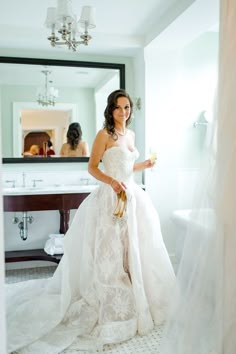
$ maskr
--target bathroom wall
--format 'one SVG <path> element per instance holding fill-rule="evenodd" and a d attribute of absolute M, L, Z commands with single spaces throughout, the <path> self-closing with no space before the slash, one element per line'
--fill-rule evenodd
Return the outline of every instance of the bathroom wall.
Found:
<path fill-rule="evenodd" d="M 211 123 L 211 111 L 217 78 L 218 42 L 218 33 L 205 33 L 183 48 L 163 50 L 150 47 L 145 48 L 146 86 L 146 149 L 147 153 L 153 144 L 158 156 L 156 167 L 146 172 L 145 177 L 146 189 L 151 196 L 160 215 L 163 234 L 169 253 L 175 253 L 175 236 L 171 217 L 174 210 L 187 208 L 191 207 L 195 189 L 195 183 L 204 160 L 206 149 L 206 135 Z M 203 110 L 207 111 L 208 126 L 199 126 L 195 129 L 193 124 Z"/>
<path fill-rule="evenodd" d="M 140 155 L 140 160 L 145 159 L 145 132 L 146 126 L 145 103 L 145 89 L 146 91 L 145 82 L 145 70 L 146 70 L 144 58 L 144 51 L 142 48 L 136 55 L 134 59 L 133 69 L 134 71 L 134 83 L 135 91 L 133 95 L 134 101 L 134 111 L 132 123 L 132 128 L 134 129 L 135 133 L 136 147 L 137 145 Z M 135 105 L 136 98 L 140 98 L 141 102 L 141 106 L 139 110 Z"/>

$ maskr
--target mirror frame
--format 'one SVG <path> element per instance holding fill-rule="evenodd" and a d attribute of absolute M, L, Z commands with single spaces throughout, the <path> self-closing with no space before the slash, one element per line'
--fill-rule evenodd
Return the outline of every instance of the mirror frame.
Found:
<path fill-rule="evenodd" d="M 13 57 L 8 57 L 0 56 L 0 63 L 17 64 L 25 64 L 47 66 L 56 66 L 73 67 L 94 68 L 115 69 L 119 71 L 120 81 L 120 88 L 125 90 L 125 64 L 115 63 L 98 62 L 84 61 L 66 60 L 48 59 L 35 58 Z M 13 163 L 47 163 L 82 162 L 88 162 L 89 157 L 63 157 L 51 158 L 47 157 L 43 158 L 33 158 L 35 157 L 23 158 L 20 157 L 16 158 L 6 158 L 2 157 L 2 163 L 6 164 Z"/>

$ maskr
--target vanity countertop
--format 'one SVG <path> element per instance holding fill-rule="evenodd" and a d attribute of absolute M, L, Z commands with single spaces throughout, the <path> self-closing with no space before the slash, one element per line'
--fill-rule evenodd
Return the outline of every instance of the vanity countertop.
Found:
<path fill-rule="evenodd" d="M 86 193 L 90 193 L 98 187 L 98 185 L 58 185 L 54 184 L 56 185 L 41 186 L 37 187 L 14 187 L 8 188 L 10 187 L 4 187 L 2 191 L 4 196 L 16 196 L 25 195 L 56 194 L 65 194 Z"/>

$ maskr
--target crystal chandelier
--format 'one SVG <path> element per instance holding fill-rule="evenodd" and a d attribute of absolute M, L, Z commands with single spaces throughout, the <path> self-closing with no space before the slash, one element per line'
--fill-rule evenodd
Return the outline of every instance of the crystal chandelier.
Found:
<path fill-rule="evenodd" d="M 39 105 L 46 106 L 50 106 L 48 105 L 54 106 L 55 104 L 55 100 L 58 96 L 58 90 L 51 86 L 48 85 L 52 83 L 53 82 L 48 80 L 48 75 L 51 74 L 51 71 L 47 70 L 42 70 L 44 71 L 40 71 L 45 75 L 45 84 L 43 88 L 38 91 L 37 98 L 37 102 Z"/>
<path fill-rule="evenodd" d="M 47 38 L 50 42 L 52 47 L 64 45 L 75 52 L 80 44 L 87 45 L 92 38 L 89 34 L 88 30 L 96 27 L 94 18 L 95 10 L 93 7 L 83 5 L 81 15 L 77 22 L 77 16 L 73 13 L 71 0 L 57 0 L 57 7 L 49 7 L 47 10 L 47 15 L 45 23 L 46 27 L 51 29 L 51 35 Z M 56 29 L 59 34 L 56 34 Z"/>

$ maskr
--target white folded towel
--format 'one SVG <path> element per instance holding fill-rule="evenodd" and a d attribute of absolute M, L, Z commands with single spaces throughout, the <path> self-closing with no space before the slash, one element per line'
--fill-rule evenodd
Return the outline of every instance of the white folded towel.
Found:
<path fill-rule="evenodd" d="M 65 253 L 64 252 L 64 234 L 51 234 L 45 244 L 44 249 L 45 252 L 50 255 L 61 254 Z"/>

